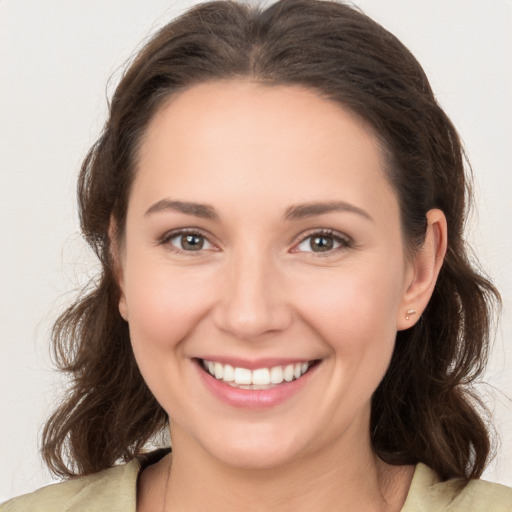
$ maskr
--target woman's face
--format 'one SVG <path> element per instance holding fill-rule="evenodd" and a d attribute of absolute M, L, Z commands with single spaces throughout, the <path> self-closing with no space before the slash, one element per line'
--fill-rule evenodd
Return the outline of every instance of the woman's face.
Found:
<path fill-rule="evenodd" d="M 324 450 L 357 449 L 368 445 L 370 399 L 389 365 L 397 329 L 404 328 L 405 298 L 414 273 L 405 256 L 396 195 L 385 177 L 383 158 L 376 139 L 369 128 L 350 112 L 304 88 L 284 86 L 266 86 L 244 81 L 202 83 L 172 97 L 153 119 L 140 149 L 137 172 L 129 200 L 124 244 L 120 251 L 121 312 L 129 324 L 134 353 L 147 384 L 170 417 L 173 444 L 239 467 L 275 467 Z"/>

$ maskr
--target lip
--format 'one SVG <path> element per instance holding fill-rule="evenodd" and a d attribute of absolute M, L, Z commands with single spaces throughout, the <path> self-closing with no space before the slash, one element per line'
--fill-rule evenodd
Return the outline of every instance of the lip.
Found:
<path fill-rule="evenodd" d="M 252 360 L 250 360 L 239 358 L 216 356 L 205 356 L 197 359 L 204 360 L 220 363 L 224 365 L 228 364 L 234 367 L 239 367 L 253 370 L 263 368 L 269 368 L 277 366 L 285 366 L 292 364 L 303 363 L 313 361 L 313 359 L 273 358 L 263 358 Z"/>
<path fill-rule="evenodd" d="M 220 401 L 230 406 L 244 409 L 259 410 L 266 409 L 277 406 L 296 395 L 309 381 L 319 366 L 319 361 L 315 364 L 300 378 L 289 382 L 284 382 L 271 388 L 259 390 L 247 389 L 240 389 L 232 386 L 222 381 L 216 379 L 203 369 L 199 359 L 193 359 L 194 363 L 200 378 L 207 389 Z M 256 369 L 265 367 L 281 365 L 303 362 L 305 360 L 280 359 L 268 359 L 249 362 L 230 358 L 225 359 L 219 358 L 209 359 L 224 364 L 230 364 L 250 369 Z"/>

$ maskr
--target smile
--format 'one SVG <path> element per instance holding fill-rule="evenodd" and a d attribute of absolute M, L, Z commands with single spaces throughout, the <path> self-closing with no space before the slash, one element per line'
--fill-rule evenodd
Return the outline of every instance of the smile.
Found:
<path fill-rule="evenodd" d="M 228 364 L 223 364 L 219 362 L 202 359 L 201 362 L 202 366 L 212 377 L 229 385 L 241 389 L 260 390 L 268 389 L 286 382 L 291 382 L 301 378 L 308 370 L 315 361 L 308 361 L 280 366 L 274 366 L 266 368 L 258 368 L 253 370 L 242 367 L 234 367 Z"/>

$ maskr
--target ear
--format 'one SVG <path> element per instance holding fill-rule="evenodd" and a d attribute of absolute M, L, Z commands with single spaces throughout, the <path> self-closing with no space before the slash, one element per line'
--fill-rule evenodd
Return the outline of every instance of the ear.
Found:
<path fill-rule="evenodd" d="M 414 255 L 411 262 L 411 271 L 406 284 L 406 289 L 398 312 L 397 325 L 397 330 L 402 330 L 412 327 L 420 318 L 432 295 L 447 250 L 447 224 L 445 214 L 440 209 L 432 209 L 427 212 L 427 231 L 423 245 Z"/>
<path fill-rule="evenodd" d="M 112 258 L 114 276 L 118 286 L 120 295 L 118 307 L 121 315 L 124 320 L 128 321 L 128 309 L 124 289 L 124 275 L 121 254 L 120 239 L 118 235 L 117 223 L 111 215 L 108 234 L 109 234 L 111 258 Z"/>

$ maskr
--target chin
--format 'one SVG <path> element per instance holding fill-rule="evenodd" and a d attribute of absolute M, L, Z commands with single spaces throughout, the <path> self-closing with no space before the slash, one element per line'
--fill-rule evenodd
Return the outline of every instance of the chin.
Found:
<path fill-rule="evenodd" d="M 303 443 L 288 434 L 285 438 L 280 430 L 269 437 L 268 433 L 256 433 L 240 436 L 225 434 L 222 438 L 212 442 L 210 446 L 203 444 L 203 448 L 212 456 L 227 466 L 242 469 L 274 469 L 291 463 L 300 457 L 304 450 Z"/>
<path fill-rule="evenodd" d="M 250 470 L 255 469 L 266 470 L 275 469 L 287 465 L 297 458 L 292 454 L 280 450 L 270 449 L 257 449 L 253 446 L 240 447 L 238 446 L 226 449 L 213 455 L 224 464 L 231 467 L 239 469 L 246 469 Z"/>

